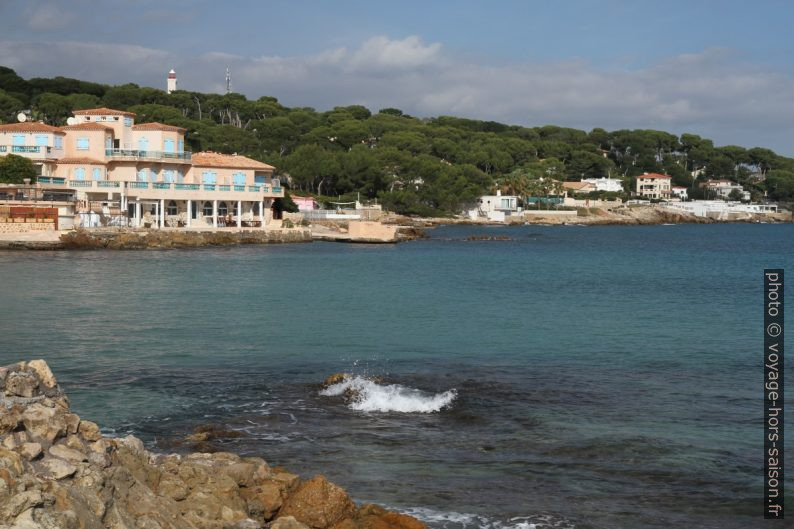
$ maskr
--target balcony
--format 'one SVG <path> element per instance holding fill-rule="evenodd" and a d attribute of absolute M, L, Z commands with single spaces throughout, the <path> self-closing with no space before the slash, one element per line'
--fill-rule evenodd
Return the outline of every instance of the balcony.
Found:
<path fill-rule="evenodd" d="M 189 163 L 191 159 L 192 153 L 188 151 L 182 152 L 147 151 L 120 149 L 105 149 L 106 157 L 121 160 L 149 160 L 168 161 Z"/>
<path fill-rule="evenodd" d="M 67 182 L 65 178 L 41 176 L 36 179 L 37 183 L 42 184 L 48 184 L 63 185 Z"/>
<path fill-rule="evenodd" d="M 59 157 L 62 155 L 62 148 L 54 148 L 50 146 L 35 146 L 13 145 L 0 145 L 0 153 L 11 153 L 19 155 L 34 155 L 29 157 L 34 159 L 38 158 Z"/>

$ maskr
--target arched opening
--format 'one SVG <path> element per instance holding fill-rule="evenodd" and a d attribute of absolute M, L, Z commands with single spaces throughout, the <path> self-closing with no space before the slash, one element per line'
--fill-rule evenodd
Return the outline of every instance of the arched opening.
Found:
<path fill-rule="evenodd" d="M 223 201 L 219 203 L 218 210 L 218 215 L 221 216 L 226 216 L 228 213 L 228 207 L 225 201 Z"/>
<path fill-rule="evenodd" d="M 203 215 L 206 217 L 211 217 L 213 214 L 213 207 L 212 202 L 206 200 L 203 204 Z"/>
<path fill-rule="evenodd" d="M 178 211 L 177 205 L 175 201 L 174 202 L 173 200 L 168 203 L 167 208 L 166 210 L 168 215 L 177 215 Z"/>

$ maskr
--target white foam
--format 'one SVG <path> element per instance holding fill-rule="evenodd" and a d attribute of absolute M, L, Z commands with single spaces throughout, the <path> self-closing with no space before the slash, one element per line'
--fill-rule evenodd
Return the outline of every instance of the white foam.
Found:
<path fill-rule="evenodd" d="M 339 396 L 350 390 L 353 394 L 349 407 L 357 411 L 372 412 L 432 413 L 437 412 L 451 404 L 457 396 L 457 391 L 453 389 L 440 393 L 433 394 L 397 384 L 382 385 L 361 376 L 353 376 L 320 391 L 320 395 L 327 396 Z"/>
<path fill-rule="evenodd" d="M 539 525 L 530 521 L 529 517 L 517 517 L 502 521 L 480 515 L 450 511 L 438 511 L 428 508 L 415 507 L 411 508 L 396 509 L 396 510 L 415 517 L 423 521 L 432 527 L 443 529 L 540 529 L 544 527 L 557 527 L 554 525 L 545 525 L 541 520 Z M 574 526 L 565 526 L 566 528 Z"/>

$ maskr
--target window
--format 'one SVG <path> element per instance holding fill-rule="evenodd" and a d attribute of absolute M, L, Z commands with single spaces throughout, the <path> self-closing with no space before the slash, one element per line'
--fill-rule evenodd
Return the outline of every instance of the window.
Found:
<path fill-rule="evenodd" d="M 234 216 L 238 216 L 238 210 L 237 205 L 239 204 L 235 201 L 234 203 L 233 201 L 232 215 Z"/>
<path fill-rule="evenodd" d="M 174 171 L 172 170 L 164 170 L 163 173 L 163 181 L 167 183 L 173 183 L 174 181 Z"/>
<path fill-rule="evenodd" d="M 89 138 L 83 137 L 81 138 L 77 138 L 76 142 L 76 146 L 77 150 L 89 150 Z"/>
<path fill-rule="evenodd" d="M 156 182 L 157 180 L 157 171 L 153 169 L 150 169 L 149 172 L 149 177 L 150 182 Z"/>
<path fill-rule="evenodd" d="M 133 126 L 132 125 L 132 118 L 130 117 L 125 117 L 124 120 L 124 126 L 129 127 Z"/>
<path fill-rule="evenodd" d="M 184 176 L 181 171 L 182 170 L 177 170 L 176 173 L 177 183 L 184 183 Z"/>
<path fill-rule="evenodd" d="M 14 134 L 12 138 L 12 144 L 15 146 L 21 146 L 25 145 L 25 140 L 26 136 L 23 134 Z"/>
<path fill-rule="evenodd" d="M 216 173 L 212 171 L 203 171 L 202 174 L 202 180 L 204 184 L 212 185 L 216 184 L 217 178 L 217 173 Z"/>
<path fill-rule="evenodd" d="M 54 136 L 54 145 L 56 149 L 62 149 L 63 138 L 60 136 Z"/>
<path fill-rule="evenodd" d="M 226 202 L 220 202 L 218 208 L 218 215 L 221 216 L 226 216 L 228 213 L 228 208 Z"/>
<path fill-rule="evenodd" d="M 139 151 L 147 151 L 148 149 L 148 139 L 144 137 L 139 139 L 138 143 L 138 147 Z"/>
<path fill-rule="evenodd" d="M 146 182 L 147 178 L 147 170 L 145 169 L 140 169 L 137 174 L 137 180 L 140 182 Z"/>
<path fill-rule="evenodd" d="M 48 139 L 49 139 L 47 135 L 36 135 L 36 145 L 39 146 L 47 146 L 49 142 L 48 143 Z"/>
<path fill-rule="evenodd" d="M 167 206 L 166 211 L 168 215 L 177 215 L 177 206 L 176 202 L 172 200 L 172 201 L 169 202 Z"/>
<path fill-rule="evenodd" d="M 92 176 L 93 180 L 98 181 L 102 179 L 101 176 L 101 169 L 99 168 L 94 168 L 92 172 Z"/>
<path fill-rule="evenodd" d="M 164 149 L 163 147 L 164 152 L 169 153 L 173 153 L 174 151 L 174 140 L 172 139 L 165 139 L 164 142 Z"/>
<path fill-rule="evenodd" d="M 119 117 L 118 116 L 114 116 L 113 119 L 115 121 L 119 121 Z"/>
<path fill-rule="evenodd" d="M 85 168 L 81 167 L 77 167 L 74 171 L 74 176 L 75 180 L 77 180 L 81 181 L 85 180 L 85 172 L 86 174 Z"/>
<path fill-rule="evenodd" d="M 205 201 L 203 205 L 203 215 L 211 217 L 213 214 L 213 207 L 212 202 L 206 201 Z"/>
<path fill-rule="evenodd" d="M 106 136 L 106 149 L 111 150 L 109 149 L 113 149 L 113 142 L 112 138 L 108 136 L 107 138 Z"/>
<path fill-rule="evenodd" d="M 85 121 L 91 121 L 91 117 L 89 116 L 85 116 Z"/>
<path fill-rule="evenodd" d="M 255 175 L 254 179 L 254 183 L 257 185 L 264 185 L 266 182 L 266 177 L 263 175 Z"/>
<path fill-rule="evenodd" d="M 259 216 L 259 202 L 254 202 L 252 208 L 252 214 L 256 216 Z"/>
<path fill-rule="evenodd" d="M 243 172 L 237 172 L 232 175 L 233 177 L 233 184 L 236 185 L 245 185 L 245 173 Z"/>
<path fill-rule="evenodd" d="M 178 152 L 184 152 L 184 140 L 182 139 L 181 138 L 178 142 Z"/>

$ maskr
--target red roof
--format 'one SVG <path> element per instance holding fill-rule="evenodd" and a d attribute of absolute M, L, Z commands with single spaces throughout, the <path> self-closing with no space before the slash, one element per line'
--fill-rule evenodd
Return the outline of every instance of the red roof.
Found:
<path fill-rule="evenodd" d="M 657 173 L 648 173 L 641 175 L 637 176 L 637 178 L 646 179 L 669 179 L 673 178 L 671 176 Z"/>
<path fill-rule="evenodd" d="M 40 132 L 57 133 L 64 134 L 58 127 L 51 126 L 40 122 L 24 122 L 22 123 L 16 123 L 0 125 L 0 132 Z"/>
<path fill-rule="evenodd" d="M 94 122 L 86 122 L 79 124 L 75 125 L 65 126 L 60 129 L 65 130 L 69 130 L 102 131 L 108 131 L 112 132 L 114 128 Z"/>
<path fill-rule="evenodd" d="M 112 109 L 104 107 L 99 108 L 79 110 L 73 111 L 73 115 L 111 115 L 128 116 L 133 117 L 136 115 L 135 113 Z"/>
<path fill-rule="evenodd" d="M 180 127 L 168 125 L 157 122 L 150 122 L 148 123 L 144 123 L 133 125 L 132 129 L 140 131 L 165 131 L 183 133 L 187 130 Z"/>

